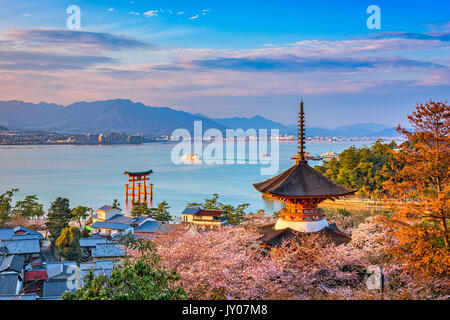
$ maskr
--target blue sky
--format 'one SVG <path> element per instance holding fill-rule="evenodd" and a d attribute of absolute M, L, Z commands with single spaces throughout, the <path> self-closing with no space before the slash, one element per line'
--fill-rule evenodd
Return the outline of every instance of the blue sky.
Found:
<path fill-rule="evenodd" d="M 358 122 L 375 122 L 389 124 L 405 123 L 406 114 L 411 112 L 416 103 L 429 99 L 446 100 L 450 91 L 450 1 L 156 1 L 48 1 L 0 1 L 0 100 L 15 99 L 36 102 L 44 101 L 66 104 L 82 100 L 125 98 L 155 106 L 167 106 L 194 113 L 198 112 L 214 117 L 247 116 L 259 115 L 288 124 L 294 123 L 298 101 L 301 95 L 306 103 L 309 125 L 329 127 Z M 77 4 L 81 10 L 81 30 L 75 31 L 66 29 L 66 7 Z M 371 30 L 366 27 L 367 7 L 374 4 L 381 8 L 381 30 Z"/>

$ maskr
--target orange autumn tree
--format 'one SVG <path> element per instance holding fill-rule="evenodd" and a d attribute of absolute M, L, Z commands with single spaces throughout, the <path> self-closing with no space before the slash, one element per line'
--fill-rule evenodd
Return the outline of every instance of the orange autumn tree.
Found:
<path fill-rule="evenodd" d="M 449 195 L 450 191 L 449 182 L 450 142 L 449 138 L 450 108 L 447 102 L 436 102 L 431 100 L 423 104 L 418 104 L 415 111 L 408 117 L 411 130 L 398 126 L 397 131 L 405 136 L 407 141 L 400 146 L 400 151 L 395 153 L 394 172 L 392 178 L 384 184 L 388 194 L 400 200 L 393 205 L 393 214 L 386 220 L 398 241 L 391 249 L 394 257 L 399 259 L 406 268 L 416 274 L 425 275 L 445 275 L 450 265 L 449 258 L 450 248 L 448 230 L 449 208 Z"/>

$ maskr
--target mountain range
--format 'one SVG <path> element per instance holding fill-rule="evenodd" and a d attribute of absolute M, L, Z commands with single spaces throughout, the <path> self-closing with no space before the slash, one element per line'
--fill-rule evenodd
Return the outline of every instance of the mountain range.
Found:
<path fill-rule="evenodd" d="M 250 118 L 237 117 L 229 118 L 211 118 L 199 113 L 194 114 L 165 107 L 147 106 L 141 103 L 122 99 L 111 100 L 88 102 L 77 102 L 66 106 L 42 102 L 37 104 L 14 100 L 10 101 L 0 101 L 0 126 L 13 129 L 30 130 L 40 130 L 73 133 L 96 133 L 123 132 L 129 134 L 141 134 L 153 136 L 170 135 L 176 128 L 184 128 L 193 133 L 193 121 L 202 120 L 202 129 L 216 128 L 224 132 L 226 128 L 241 128 L 245 130 L 252 128 L 259 129 L 279 129 L 281 134 L 297 134 L 297 125 L 286 126 L 257 115 Z M 372 123 L 360 123 L 352 125 L 342 126 L 333 129 L 314 127 L 307 127 L 306 136 L 319 137 L 333 136 L 346 137 L 391 137 L 398 136 L 395 129 L 385 125 Z"/>

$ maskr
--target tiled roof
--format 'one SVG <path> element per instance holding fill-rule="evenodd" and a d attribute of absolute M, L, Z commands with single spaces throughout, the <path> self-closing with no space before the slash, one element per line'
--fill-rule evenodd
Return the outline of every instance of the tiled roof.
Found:
<path fill-rule="evenodd" d="M 195 214 L 200 211 L 200 208 L 196 208 L 188 207 L 187 208 L 186 207 L 182 213 L 183 214 Z"/>
<path fill-rule="evenodd" d="M 125 230 L 128 228 L 130 228 L 130 225 L 121 223 L 114 223 L 97 221 L 90 226 L 93 228 L 108 229 L 121 230 Z"/>
<path fill-rule="evenodd" d="M 43 291 L 43 297 L 61 297 L 63 293 L 67 291 L 71 291 L 72 292 L 76 290 L 75 288 L 71 289 L 68 288 L 69 282 L 66 280 L 60 280 L 56 281 L 46 281 L 44 282 Z"/>
<path fill-rule="evenodd" d="M 47 280 L 47 274 L 45 269 L 42 270 L 28 271 L 27 270 L 24 274 L 25 281 L 34 281 L 43 280 Z"/>
<path fill-rule="evenodd" d="M 96 237 L 92 238 L 91 237 L 87 238 L 80 238 L 79 242 L 81 247 L 94 247 L 99 243 L 107 243 L 107 239 L 102 237 L 103 238 Z"/>
<path fill-rule="evenodd" d="M 187 207 L 182 213 L 182 214 L 186 214 L 202 216 L 219 216 L 225 213 L 225 211 L 223 210 L 218 210 L 204 209 Z"/>
<path fill-rule="evenodd" d="M 15 295 L 16 293 L 17 287 L 19 280 L 19 275 L 16 273 L 1 273 L 0 276 L 0 295 Z"/>
<path fill-rule="evenodd" d="M 92 250 L 92 257 L 98 257 L 96 258 L 103 257 L 121 257 L 125 255 L 125 250 L 121 247 L 120 246 L 113 243 L 107 243 L 105 244 L 98 244 L 95 249 L 94 247 Z"/>
<path fill-rule="evenodd" d="M 24 265 L 24 257 L 16 255 L 11 255 L 4 259 L 0 266 L 0 272 L 9 271 L 14 271 L 20 273 L 23 271 Z"/>
<path fill-rule="evenodd" d="M 43 239 L 43 238 L 42 234 L 36 231 L 20 226 L 19 226 L 15 228 L 4 228 L 0 229 L 0 240 L 16 240 L 37 239 Z"/>
<path fill-rule="evenodd" d="M 76 269 L 76 262 L 72 261 L 66 261 L 64 262 L 57 262 L 47 263 L 46 268 L 46 272 L 49 280 L 56 277 L 59 276 L 67 276 L 67 277 L 73 274 L 73 273 Z"/>
<path fill-rule="evenodd" d="M 18 240 L 17 239 L 11 240 L 1 241 L 1 243 L 6 245 L 7 253 L 10 254 L 22 254 L 39 253 L 40 251 L 40 245 L 39 240 L 35 238 L 36 239 Z"/>
<path fill-rule="evenodd" d="M 97 211 L 107 211 L 113 208 L 111 205 L 105 205 L 97 209 Z"/>
<path fill-rule="evenodd" d="M 139 226 L 134 229 L 134 232 L 137 233 L 153 233 L 157 231 L 161 225 L 161 223 L 157 221 L 146 221 Z"/>

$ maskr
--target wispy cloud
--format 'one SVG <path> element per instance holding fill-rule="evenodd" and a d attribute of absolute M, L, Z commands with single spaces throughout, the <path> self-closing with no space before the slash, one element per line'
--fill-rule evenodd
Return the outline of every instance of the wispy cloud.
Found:
<path fill-rule="evenodd" d="M 24 17 L 28 17 L 32 15 L 29 13 L 25 13 L 21 15 Z"/>
<path fill-rule="evenodd" d="M 113 12 L 114 10 L 114 8 L 109 8 L 108 10 L 109 12 Z"/>
<path fill-rule="evenodd" d="M 181 11 L 176 13 L 177 15 L 181 15 L 185 13 L 186 12 Z"/>
<path fill-rule="evenodd" d="M 198 13 L 197 15 L 195 15 L 189 18 L 189 20 L 193 20 L 199 18 L 199 17 Z"/>
<path fill-rule="evenodd" d="M 144 13 L 144 15 L 148 17 L 150 17 L 157 16 L 159 11 L 160 10 L 150 10 Z"/>
<path fill-rule="evenodd" d="M 59 29 L 10 29 L 3 33 L 3 38 L 7 40 L 24 43 L 22 44 L 38 47 L 45 47 L 49 45 L 53 45 L 62 46 L 70 48 L 75 47 L 83 49 L 98 50 L 119 50 L 131 48 L 140 48 L 144 49 L 153 47 L 153 45 L 128 36 L 116 35 L 109 33 L 104 33 L 81 31 L 75 31 Z"/>

